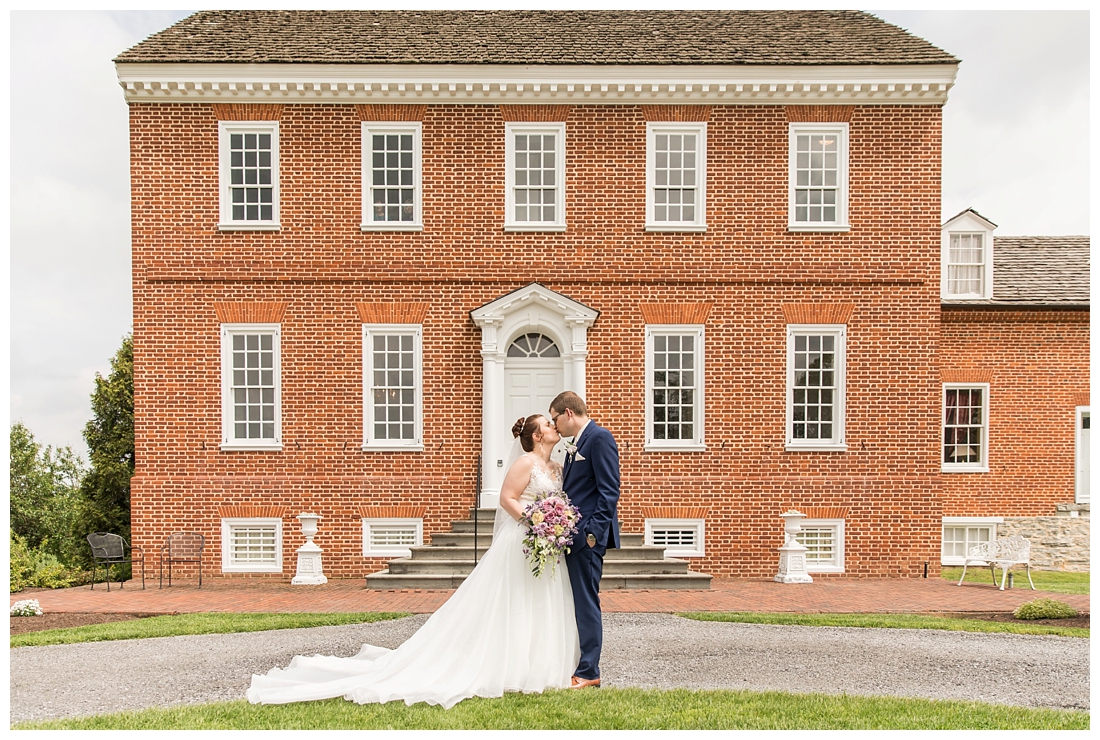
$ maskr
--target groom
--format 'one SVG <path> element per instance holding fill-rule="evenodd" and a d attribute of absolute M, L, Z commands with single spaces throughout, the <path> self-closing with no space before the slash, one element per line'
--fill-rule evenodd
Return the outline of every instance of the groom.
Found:
<path fill-rule="evenodd" d="M 619 526 L 616 506 L 620 492 L 620 474 L 618 448 L 610 432 L 590 421 L 584 400 L 573 391 L 564 391 L 551 402 L 549 410 L 551 419 L 562 437 L 573 436 L 573 443 L 568 445 L 563 477 L 563 490 L 581 515 L 579 530 L 565 559 L 571 581 L 581 652 L 580 661 L 572 678 L 572 688 L 598 687 L 600 683 L 598 666 L 602 647 L 602 616 L 599 599 L 599 589 L 605 551 L 619 546 Z"/>

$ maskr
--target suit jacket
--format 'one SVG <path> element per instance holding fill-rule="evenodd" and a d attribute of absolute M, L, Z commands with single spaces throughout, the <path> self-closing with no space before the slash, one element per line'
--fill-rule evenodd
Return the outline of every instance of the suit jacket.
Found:
<path fill-rule="evenodd" d="M 579 524 L 580 535 L 574 540 L 574 547 L 587 546 L 583 541 L 589 533 L 595 535 L 597 543 L 595 549 L 601 553 L 609 547 L 619 548 L 619 524 L 617 514 L 617 503 L 620 493 L 620 468 L 617 444 L 609 431 L 590 421 L 580 436 L 576 452 L 566 457 L 563 475 L 563 489 L 570 500 L 579 510 L 582 518 Z"/>

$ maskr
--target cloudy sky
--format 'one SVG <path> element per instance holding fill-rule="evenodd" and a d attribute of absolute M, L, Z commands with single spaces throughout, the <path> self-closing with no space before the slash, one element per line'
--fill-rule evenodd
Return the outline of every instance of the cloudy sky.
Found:
<path fill-rule="evenodd" d="M 99 12 L 13 12 L 10 17 L 11 61 L 10 112 L 10 419 L 23 421 L 42 443 L 71 446 L 86 456 L 81 432 L 90 415 L 89 402 L 95 372 L 108 373 L 110 359 L 131 327 L 127 110 L 110 60 L 123 50 L 188 14 L 182 10 Z M 1089 234 L 1089 17 L 1086 11 L 953 12 L 888 10 L 871 12 L 926 39 L 964 60 L 944 114 L 944 216 L 972 207 L 998 224 L 1000 235 Z"/>

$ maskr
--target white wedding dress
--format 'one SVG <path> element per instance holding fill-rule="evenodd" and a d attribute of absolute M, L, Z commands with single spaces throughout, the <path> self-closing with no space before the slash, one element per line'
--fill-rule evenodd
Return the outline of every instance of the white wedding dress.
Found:
<path fill-rule="evenodd" d="M 568 687 L 580 655 L 572 593 L 563 557 L 553 575 L 533 576 L 523 551 L 524 527 L 498 507 L 492 544 L 469 576 L 443 606 L 438 609 L 416 633 L 394 651 L 366 644 L 355 657 L 296 656 L 286 669 L 274 668 L 265 675 L 254 675 L 247 696 L 251 703 L 277 704 L 340 697 L 362 704 L 403 700 L 407 705 L 424 702 L 449 708 L 469 696 L 500 697 L 505 692 L 539 693 L 546 689 Z M 536 463 L 529 483 L 520 499 L 525 506 L 538 494 L 561 491 L 560 467 L 549 473 Z"/>

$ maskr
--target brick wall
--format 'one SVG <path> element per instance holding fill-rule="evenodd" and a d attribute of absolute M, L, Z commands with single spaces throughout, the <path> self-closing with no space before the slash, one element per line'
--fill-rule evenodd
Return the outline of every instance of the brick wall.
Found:
<path fill-rule="evenodd" d="M 587 396 L 594 418 L 614 432 L 622 449 L 623 487 L 620 511 L 625 531 L 641 532 L 643 506 L 706 507 L 707 555 L 692 566 L 718 576 L 770 577 L 776 571 L 784 510 L 793 507 L 846 507 L 846 570 L 854 576 L 918 576 L 925 561 L 938 562 L 942 483 L 939 471 L 939 255 L 940 109 L 916 106 L 856 106 L 850 110 L 850 233 L 787 233 L 787 113 L 782 106 L 711 106 L 708 116 L 707 232 L 645 233 L 645 116 L 640 106 L 571 106 L 566 113 L 566 233 L 504 233 L 504 116 L 498 106 L 427 106 L 423 111 L 423 231 L 411 233 L 361 232 L 360 114 L 353 105 L 286 105 L 280 115 L 281 231 L 218 232 L 217 116 L 211 104 L 133 104 L 130 109 L 133 219 L 136 475 L 133 482 L 134 542 L 149 548 L 174 529 L 202 530 L 220 568 L 219 506 L 284 506 L 284 578 L 294 573 L 294 550 L 304 542 L 294 515 L 308 509 L 324 515 L 318 537 L 328 576 L 357 577 L 384 567 L 384 560 L 361 557 L 360 506 L 424 506 L 426 536 L 465 516 L 473 500 L 481 405 L 480 333 L 467 312 L 535 280 L 601 312 L 588 335 Z M 424 303 L 424 452 L 362 452 L 361 317 L 357 303 Z M 706 452 L 644 452 L 643 303 L 706 303 Z M 286 303 L 282 321 L 282 452 L 221 452 L 219 303 Z M 784 451 L 786 338 L 784 304 L 851 304 L 847 345 L 847 453 Z"/>
<path fill-rule="evenodd" d="M 944 473 L 944 514 L 948 516 L 1054 516 L 1056 504 L 1075 501 L 1075 407 L 1088 404 L 1089 376 L 1089 311 L 1040 309 L 945 308 L 943 312 L 941 361 L 945 377 L 962 382 L 989 381 L 989 473 Z"/>

